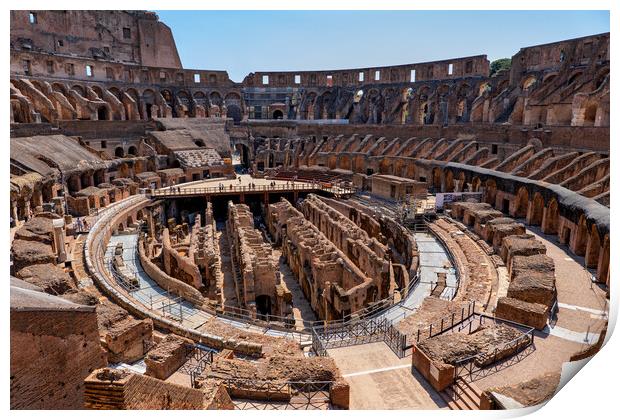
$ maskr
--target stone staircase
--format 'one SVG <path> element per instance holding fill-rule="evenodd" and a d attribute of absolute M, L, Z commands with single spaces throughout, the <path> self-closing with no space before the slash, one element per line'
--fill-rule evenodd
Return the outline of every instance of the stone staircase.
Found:
<path fill-rule="evenodd" d="M 448 405 L 451 410 L 486 410 L 491 408 L 491 402 L 476 385 L 463 379 L 462 377 L 458 377 L 453 384 L 448 387 L 443 391 L 439 392 L 441 396 Z"/>

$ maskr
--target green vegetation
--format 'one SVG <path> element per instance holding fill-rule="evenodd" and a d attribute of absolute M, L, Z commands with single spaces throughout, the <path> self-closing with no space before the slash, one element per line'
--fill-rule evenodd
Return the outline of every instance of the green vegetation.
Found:
<path fill-rule="evenodd" d="M 511 66 L 511 58 L 501 58 L 491 62 L 490 67 L 490 75 L 491 77 L 497 74 L 499 71 L 504 70 L 509 70 Z"/>

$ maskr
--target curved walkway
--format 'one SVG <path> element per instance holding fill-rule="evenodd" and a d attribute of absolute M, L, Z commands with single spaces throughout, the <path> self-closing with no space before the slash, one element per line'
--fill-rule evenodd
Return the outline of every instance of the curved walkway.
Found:
<path fill-rule="evenodd" d="M 123 235 L 112 235 L 106 248 L 102 247 L 106 232 L 112 231 L 111 221 L 113 217 L 145 202 L 145 196 L 133 196 L 106 208 L 89 233 L 84 250 L 86 266 L 96 283 L 117 303 L 136 312 L 141 316 L 150 318 L 169 329 L 186 331 L 197 337 L 212 339 L 214 335 L 196 330 L 197 327 L 214 318 L 224 323 L 249 332 L 292 339 L 299 342 L 306 340 L 309 335 L 263 327 L 221 316 L 216 316 L 206 311 L 198 309 L 192 304 L 179 297 L 169 293 L 157 285 L 141 268 L 136 247 L 137 234 Z M 128 268 L 135 273 L 139 283 L 139 289 L 129 291 L 116 280 L 111 272 L 110 257 L 116 242 L 122 242 L 124 246 L 123 257 Z"/>
<path fill-rule="evenodd" d="M 105 261 L 99 266 L 106 271 L 102 277 L 103 287 L 109 289 L 112 294 L 125 296 L 137 310 L 146 316 L 156 315 L 159 319 L 200 334 L 199 328 L 213 318 L 239 329 L 270 336 L 289 338 L 306 345 L 312 340 L 309 332 L 283 330 L 254 324 L 245 320 L 236 319 L 205 311 L 196 307 L 190 302 L 163 289 L 142 270 L 137 251 L 137 243 L 138 233 L 128 234 L 112 235 L 105 250 Z M 448 290 L 456 286 L 457 280 L 454 270 L 451 266 L 447 252 L 434 236 L 426 233 L 416 233 L 415 236 L 419 243 L 420 262 L 419 275 L 420 281 L 415 284 L 412 290 L 404 300 L 382 311 L 372 314 L 369 318 L 386 318 L 394 325 L 415 311 L 430 293 L 438 272 L 447 273 Z M 111 272 L 110 261 L 117 243 L 123 243 L 123 258 L 128 269 L 135 274 L 139 285 L 138 290 L 127 290 L 115 280 Z M 105 224 L 124 207 L 129 207 L 139 203 L 146 198 L 133 196 L 109 207 L 101 213 L 98 222 Z M 98 229 L 92 229 L 89 237 L 95 233 Z M 101 240 L 104 238 L 100 237 L 90 239 Z"/>

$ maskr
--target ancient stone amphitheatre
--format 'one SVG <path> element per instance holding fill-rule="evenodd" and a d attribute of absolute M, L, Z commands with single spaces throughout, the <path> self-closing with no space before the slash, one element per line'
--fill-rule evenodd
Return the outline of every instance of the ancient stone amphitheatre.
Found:
<path fill-rule="evenodd" d="M 12 409 L 450 409 L 454 410 L 509 409 L 536 405 L 552 397 L 567 367 L 598 352 L 606 335 L 609 304 L 610 222 L 610 33 L 605 33 L 520 48 L 506 67 L 493 70 L 483 48 L 480 55 L 401 65 L 315 71 L 255 72 L 234 83 L 226 71 L 182 68 L 172 31 L 153 11 L 22 11 L 10 13 L 10 209 L 11 213 L 10 404 Z"/>

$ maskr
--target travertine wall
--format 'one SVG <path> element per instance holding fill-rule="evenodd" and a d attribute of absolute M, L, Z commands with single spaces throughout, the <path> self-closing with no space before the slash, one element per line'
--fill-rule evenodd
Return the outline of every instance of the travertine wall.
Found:
<path fill-rule="evenodd" d="M 156 66 L 181 68 L 181 63 L 171 31 L 166 25 L 159 21 L 157 16 L 154 12 L 134 11 L 52 10 L 13 10 L 10 15 L 11 35 L 11 47 L 19 50 L 52 52 L 59 55 L 88 58 L 94 63 L 99 59 L 137 64 L 145 66 Z M 30 14 L 34 14 L 35 22 L 32 23 Z"/>

